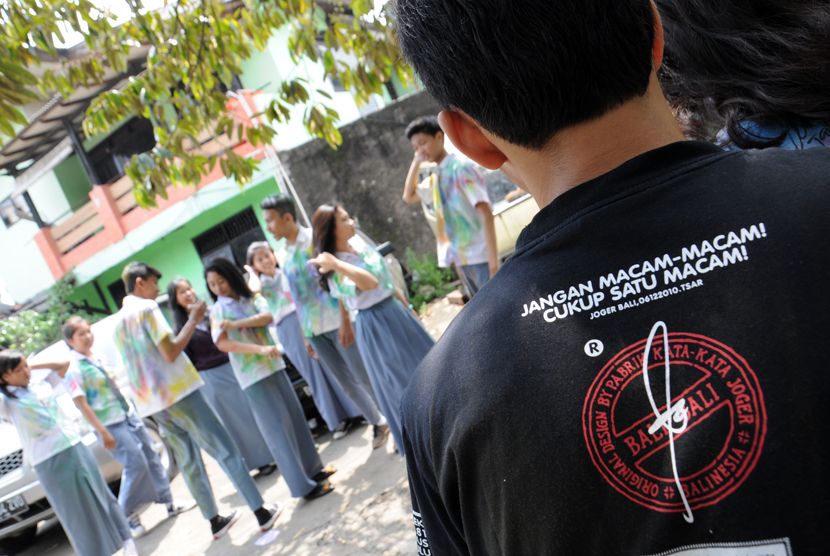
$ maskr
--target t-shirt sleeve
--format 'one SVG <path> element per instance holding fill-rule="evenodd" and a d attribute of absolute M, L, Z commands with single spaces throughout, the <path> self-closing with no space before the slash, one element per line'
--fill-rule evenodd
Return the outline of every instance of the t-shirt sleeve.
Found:
<path fill-rule="evenodd" d="M 80 397 L 86 397 L 86 393 L 83 384 L 83 376 L 78 361 L 72 361 L 65 378 L 65 385 L 72 399 Z"/>
<path fill-rule="evenodd" d="M 432 473 L 432 466 L 424 464 L 422 456 L 410 442 L 406 429 L 404 427 L 403 436 L 404 449 L 407 455 L 406 461 L 413 512 L 413 522 L 415 530 L 418 554 L 428 554 L 438 556 L 468 556 L 470 552 L 463 538 L 459 533 L 436 487 L 436 480 Z"/>
<path fill-rule="evenodd" d="M 224 331 L 220 326 L 220 323 L 225 320 L 222 308 L 217 301 L 210 310 L 210 326 L 211 338 L 215 344 Z"/>
<path fill-rule="evenodd" d="M 470 163 L 465 165 L 462 171 L 461 169 L 459 178 L 463 180 L 463 191 L 470 203 L 474 206 L 483 202 L 491 205 L 490 199 L 486 183 L 481 169 L 475 164 Z"/>
<path fill-rule="evenodd" d="M 144 315 L 143 323 L 145 330 L 151 339 L 154 345 L 158 346 L 166 337 L 174 337 L 173 332 L 166 320 L 160 308 L 157 304 L 153 303 L 153 306 L 146 309 Z"/>
<path fill-rule="evenodd" d="M 258 294 L 254 296 L 253 303 L 258 315 L 259 314 L 266 313 L 271 313 L 270 307 L 269 307 L 268 303 L 262 295 Z"/>

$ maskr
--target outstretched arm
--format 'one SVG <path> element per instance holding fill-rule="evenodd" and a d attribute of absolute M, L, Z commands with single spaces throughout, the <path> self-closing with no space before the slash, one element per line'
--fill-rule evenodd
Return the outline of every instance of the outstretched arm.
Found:
<path fill-rule="evenodd" d="M 192 308 L 186 323 L 179 333 L 172 339 L 167 335 L 157 346 L 163 358 L 168 362 L 173 362 L 181 353 L 189 343 L 197 325 L 203 317 L 207 307 L 204 301 L 198 301 Z"/>
<path fill-rule="evenodd" d="M 70 365 L 70 361 L 63 361 L 59 362 L 49 362 L 33 363 L 29 364 L 30 369 L 50 369 L 54 371 L 62 378 L 64 378 L 68 370 Z"/>
<path fill-rule="evenodd" d="M 374 289 L 378 287 L 379 283 L 378 279 L 369 272 L 356 266 L 340 260 L 330 253 L 325 252 L 320 254 L 315 258 L 308 261 L 318 266 L 323 274 L 333 271 L 351 279 L 355 284 L 358 289 L 365 291 Z"/>
<path fill-rule="evenodd" d="M 73 399 L 74 403 L 90 426 L 100 435 L 104 448 L 109 451 L 114 450 L 117 446 L 114 438 L 97 416 L 94 411 L 89 405 L 85 396 L 78 396 Z"/>
<path fill-rule="evenodd" d="M 216 342 L 216 346 L 220 351 L 244 354 L 255 354 L 264 356 L 270 359 L 277 359 L 282 356 L 279 350 L 276 346 L 263 345 L 239 342 L 229 339 L 224 331 Z"/>

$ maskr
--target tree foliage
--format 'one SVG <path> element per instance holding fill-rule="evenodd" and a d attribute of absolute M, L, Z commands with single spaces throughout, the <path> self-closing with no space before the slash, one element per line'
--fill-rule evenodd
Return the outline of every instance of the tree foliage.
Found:
<path fill-rule="evenodd" d="M 165 186 L 171 183 L 196 184 L 219 163 L 223 174 L 243 184 L 250 180 L 258 162 L 254 158 L 245 159 L 229 149 L 210 156 L 194 152 L 200 134 L 208 130 L 218 136 L 226 133 L 233 141 L 246 140 L 255 146 L 270 143 L 276 132 L 271 125 L 246 126 L 238 124 L 225 110 L 226 97 L 219 84 L 229 88 L 234 74 L 241 74 L 241 64 L 256 50 L 263 50 L 277 29 L 289 27 L 288 51 L 295 62 L 321 62 L 326 76 L 339 80 L 361 105 L 369 101 L 372 94 L 382 94 L 384 84 L 395 74 L 404 84 L 412 81 L 411 71 L 402 61 L 391 30 L 391 19 L 385 8 L 373 12 L 372 0 L 242 0 L 240 8 L 228 9 L 231 4 L 216 0 L 170 0 L 163 9 L 151 12 L 144 9 L 139 0 L 127 0 L 133 16 L 129 22 L 114 27 L 110 14 L 99 12 L 89 0 L 2 0 L 0 14 L 7 32 L 0 36 L 0 133 L 14 137 L 14 125 L 27 122 L 17 107 L 35 100 L 34 85 L 45 98 L 56 91 L 68 97 L 78 87 L 100 83 L 108 67 L 127 75 L 129 50 L 139 45 L 151 46 L 144 71 L 131 76 L 125 89 L 106 91 L 92 101 L 83 124 L 87 135 L 105 132 L 123 119 L 137 115 L 151 120 L 158 145 L 150 152 L 135 156 L 127 168 L 140 206 L 155 206 L 157 195 L 166 198 Z M 279 84 L 277 96 L 262 114 L 268 122 L 285 123 L 290 119 L 292 106 L 305 106 L 303 121 L 308 132 L 335 147 L 343 141 L 336 127 L 340 117 L 326 102 L 332 98 L 323 90 L 309 90 L 307 80 L 294 76 Z M 66 28 L 82 33 L 91 55 L 62 64 L 59 71 L 47 71 L 39 81 L 31 74 L 33 66 L 40 64 L 35 48 L 53 56 Z"/>
<path fill-rule="evenodd" d="M 74 273 L 70 271 L 54 284 L 49 291 L 47 309 L 41 312 L 28 310 L 0 321 L 0 348 L 7 349 L 16 349 L 28 355 L 38 351 L 48 346 L 62 338 L 61 328 L 63 324 L 70 316 L 79 315 L 91 323 L 99 320 L 104 316 L 100 314 L 92 314 L 84 310 L 69 300 L 75 290 L 77 283 L 77 279 Z"/>

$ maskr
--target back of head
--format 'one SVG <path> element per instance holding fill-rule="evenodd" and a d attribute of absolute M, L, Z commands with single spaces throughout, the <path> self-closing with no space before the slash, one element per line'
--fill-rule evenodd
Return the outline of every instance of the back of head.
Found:
<path fill-rule="evenodd" d="M 127 264 L 122 272 L 121 277 L 127 293 L 132 294 L 135 289 L 136 280 L 139 278 L 146 280 L 151 276 L 155 276 L 159 280 L 162 276 L 161 272 L 146 263 L 134 261 Z"/>
<path fill-rule="evenodd" d="M 208 273 L 213 272 L 224 278 L 228 283 L 231 289 L 240 297 L 249 298 L 253 298 L 254 295 L 248 286 L 243 275 L 237 266 L 232 262 L 227 259 L 221 257 L 217 257 L 210 262 L 205 268 L 205 275 L 206 281 Z M 214 301 L 218 300 L 218 296 L 209 288 L 210 293 Z"/>
<path fill-rule="evenodd" d="M 770 140 L 746 133 L 744 124 L 752 121 L 761 125 L 786 128 L 830 121 L 830 38 L 830 2 L 810 0 L 655 0 L 664 26 L 665 44 L 664 61 L 659 73 L 663 90 L 678 112 L 691 123 L 690 134 L 710 141 L 720 129 L 726 128 L 732 142 L 742 148 L 777 146 L 784 136 Z"/>
<path fill-rule="evenodd" d="M 409 140 L 416 134 L 421 133 L 425 133 L 434 137 L 439 132 L 443 132 L 436 117 L 432 116 L 422 116 L 412 121 L 407 127 L 405 131 L 405 135 Z"/>
<path fill-rule="evenodd" d="M 653 65 L 654 22 L 650 0 L 510 0 L 396 0 L 397 33 L 403 53 L 415 69 L 428 91 L 443 107 L 461 110 L 484 128 L 510 143 L 538 150 L 558 131 L 581 122 L 589 121 L 646 92 Z"/>
<path fill-rule="evenodd" d="M 296 209 L 294 201 L 288 194 L 274 194 L 263 199 L 260 204 L 261 209 L 266 210 L 273 210 L 279 213 L 280 215 L 289 214 L 296 220 Z"/>
<path fill-rule="evenodd" d="M 320 206 L 315 212 L 312 217 L 313 239 L 313 251 L 315 256 L 325 252 L 334 255 L 336 251 L 336 240 L 335 233 L 337 204 L 328 203 Z M 327 292 L 329 291 L 328 278 L 332 276 L 334 272 L 328 272 L 320 276 L 319 282 L 322 289 Z"/>

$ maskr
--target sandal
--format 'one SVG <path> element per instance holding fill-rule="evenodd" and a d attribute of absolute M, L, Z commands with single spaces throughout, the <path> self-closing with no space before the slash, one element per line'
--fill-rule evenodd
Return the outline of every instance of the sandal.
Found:
<path fill-rule="evenodd" d="M 332 463 L 312 477 L 312 480 L 319 483 L 324 481 L 337 472 L 337 470 Z"/>
<path fill-rule="evenodd" d="M 335 486 L 327 482 L 318 484 L 312 491 L 303 497 L 306 500 L 313 500 L 319 498 L 328 494 L 335 490 Z"/>

